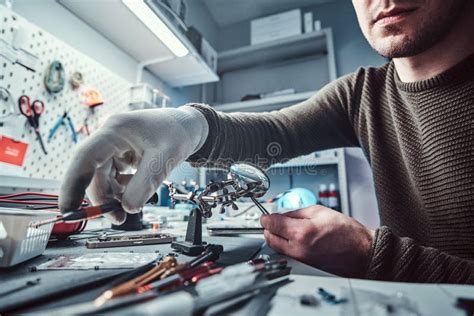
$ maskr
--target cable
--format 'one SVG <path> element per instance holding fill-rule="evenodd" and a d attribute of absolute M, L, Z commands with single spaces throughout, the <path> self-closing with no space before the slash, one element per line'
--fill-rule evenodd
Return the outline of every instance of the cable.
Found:
<path fill-rule="evenodd" d="M 57 93 L 63 90 L 65 83 L 65 71 L 63 66 L 61 62 L 57 61 L 53 61 L 47 69 L 45 73 L 44 81 L 47 91 L 51 93 Z"/>
<path fill-rule="evenodd" d="M 24 196 L 38 196 L 45 197 L 58 198 L 59 196 L 55 194 L 51 194 L 38 192 L 23 192 L 19 193 L 4 195 L 0 195 L 0 198 L 8 198 Z"/>
<path fill-rule="evenodd" d="M 11 194 L 5 195 L 0 195 L 0 203 L 6 203 L 24 205 L 31 205 L 35 209 L 44 209 L 57 208 L 59 196 L 55 194 L 51 194 L 38 192 L 22 192 L 20 193 Z M 85 200 L 82 201 L 82 207 L 87 206 L 90 204 Z"/>
<path fill-rule="evenodd" d="M 33 204 L 40 205 L 58 206 L 58 203 L 37 201 L 27 200 L 19 200 L 5 199 L 1 199 L 0 197 L 0 203 L 7 203 L 25 205 L 29 205 Z"/>

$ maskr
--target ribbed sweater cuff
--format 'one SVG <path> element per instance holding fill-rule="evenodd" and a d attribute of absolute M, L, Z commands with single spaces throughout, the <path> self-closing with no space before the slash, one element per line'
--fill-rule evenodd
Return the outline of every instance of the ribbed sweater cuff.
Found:
<path fill-rule="evenodd" d="M 382 226 L 375 231 L 375 236 L 374 240 L 370 254 L 370 258 L 366 272 L 365 278 L 370 279 L 379 280 L 383 274 L 383 266 L 387 256 L 387 252 L 389 252 L 390 246 L 394 237 L 388 227 Z"/>
<path fill-rule="evenodd" d="M 211 106 L 204 104 L 195 103 L 191 104 L 186 104 L 186 106 L 189 106 L 199 111 L 203 114 L 207 121 L 209 126 L 209 130 L 207 138 L 201 148 L 192 155 L 186 160 L 191 163 L 195 166 L 201 166 L 206 165 L 213 151 L 218 134 L 219 136 L 220 125 L 218 116 L 215 110 L 210 107 Z"/>

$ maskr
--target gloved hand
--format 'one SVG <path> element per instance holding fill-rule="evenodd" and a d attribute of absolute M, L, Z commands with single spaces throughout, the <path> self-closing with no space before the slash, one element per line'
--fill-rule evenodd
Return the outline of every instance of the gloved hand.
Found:
<path fill-rule="evenodd" d="M 109 118 L 106 123 L 79 146 L 65 175 L 60 191 L 59 207 L 61 211 L 77 209 L 80 205 L 87 188 L 87 194 L 94 205 L 104 203 L 115 197 L 120 199 L 126 212 L 131 213 L 138 213 L 171 170 L 199 149 L 204 143 L 207 137 L 209 128 L 205 117 L 197 109 L 186 107 L 144 110 L 115 115 Z M 123 223 L 126 218 L 126 213 L 120 211 L 111 213 L 107 216 L 115 224 Z M 136 169 L 136 173 L 132 176 L 123 174 L 130 173 L 131 169 Z"/>

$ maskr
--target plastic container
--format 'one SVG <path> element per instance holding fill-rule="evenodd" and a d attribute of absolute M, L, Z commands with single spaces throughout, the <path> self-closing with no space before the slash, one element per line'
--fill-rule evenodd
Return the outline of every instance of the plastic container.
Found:
<path fill-rule="evenodd" d="M 44 220 L 56 217 L 58 215 L 54 212 L 35 210 L 22 210 L 0 207 L 0 268 L 10 267 L 42 254 L 46 247 L 53 227 L 53 223 L 37 227 L 31 227 L 33 223 Z"/>

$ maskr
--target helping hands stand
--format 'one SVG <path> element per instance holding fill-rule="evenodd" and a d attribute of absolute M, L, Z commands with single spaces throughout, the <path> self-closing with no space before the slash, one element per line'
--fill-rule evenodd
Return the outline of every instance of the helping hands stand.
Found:
<path fill-rule="evenodd" d="M 202 217 L 201 212 L 198 207 L 191 210 L 190 215 L 188 221 L 186 234 L 185 241 L 173 241 L 171 245 L 172 249 L 174 249 L 184 254 L 191 256 L 197 256 L 201 254 L 205 249 L 207 243 L 202 241 Z"/>
<path fill-rule="evenodd" d="M 244 164 L 235 164 L 230 167 L 230 179 L 218 182 L 210 182 L 201 193 L 191 192 L 184 194 L 178 194 L 172 184 L 169 185 L 170 196 L 173 202 L 176 200 L 192 202 L 198 206 L 191 210 L 188 222 L 185 241 L 176 241 L 171 244 L 172 248 L 184 254 L 191 256 L 196 256 L 202 253 L 205 249 L 206 243 L 202 241 L 202 217 L 208 218 L 212 216 L 212 208 L 216 208 L 219 203 L 221 206 L 221 213 L 225 212 L 225 209 L 230 206 L 236 211 L 238 208 L 234 201 L 241 197 L 248 197 L 253 201 L 263 214 L 269 214 L 261 204 L 255 199 L 264 195 L 267 191 L 269 187 L 269 179 L 265 172 L 255 167 Z"/>

